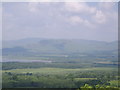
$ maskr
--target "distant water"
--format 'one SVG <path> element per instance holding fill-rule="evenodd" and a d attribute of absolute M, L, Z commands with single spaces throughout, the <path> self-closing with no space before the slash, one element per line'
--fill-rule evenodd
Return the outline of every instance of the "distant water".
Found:
<path fill-rule="evenodd" d="M 52 61 L 48 60 L 25 60 L 21 59 L 23 60 L 15 59 L 10 60 L 12 59 L 5 59 L 1 61 L 4 62 L 35 62 L 48 63 L 52 63 Z"/>

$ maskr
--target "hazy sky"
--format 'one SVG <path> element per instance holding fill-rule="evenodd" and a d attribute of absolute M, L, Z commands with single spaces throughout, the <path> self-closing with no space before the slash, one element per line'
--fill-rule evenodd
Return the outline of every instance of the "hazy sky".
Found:
<path fill-rule="evenodd" d="M 3 40 L 13 40 L 18 39 L 38 37 L 43 38 L 51 38 L 58 39 L 56 38 L 65 39 L 85 39 L 92 40 L 109 41 L 113 41 L 118 39 L 118 14 L 117 7 L 118 9 L 117 3 L 107 2 L 105 3 L 97 2 L 98 3 L 92 2 L 87 3 L 83 2 L 65 2 L 61 3 L 55 2 L 57 3 L 49 2 L 44 3 L 42 2 L 33 2 L 25 3 L 27 2 L 19 3 L 12 2 L 8 3 L 3 3 L 2 9 L 3 9 L 2 17 L 3 21 L 2 20 L 3 32 Z"/>

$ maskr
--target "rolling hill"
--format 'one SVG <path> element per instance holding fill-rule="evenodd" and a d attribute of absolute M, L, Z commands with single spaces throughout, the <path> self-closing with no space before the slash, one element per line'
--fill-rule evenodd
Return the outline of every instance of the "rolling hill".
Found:
<path fill-rule="evenodd" d="M 88 53 L 97 52 L 95 53 L 100 52 L 113 52 L 115 53 L 118 49 L 118 45 L 117 41 L 111 42 L 96 41 L 90 40 L 84 40 L 74 39 L 70 40 L 56 39 L 45 39 L 33 38 L 30 38 L 26 39 L 10 41 L 3 41 L 3 49 L 2 47 L 3 53 L 5 52 L 9 52 L 10 50 L 11 54 L 13 52 L 28 52 L 45 53 Z"/>

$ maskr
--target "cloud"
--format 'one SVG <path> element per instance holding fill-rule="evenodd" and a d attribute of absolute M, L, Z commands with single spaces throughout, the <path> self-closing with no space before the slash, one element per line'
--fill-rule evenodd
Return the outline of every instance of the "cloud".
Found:
<path fill-rule="evenodd" d="M 38 10 L 39 2 L 31 2 L 29 3 L 28 4 L 28 8 L 30 12 L 37 12 L 39 9 Z"/>
<path fill-rule="evenodd" d="M 114 8 L 115 4 L 114 2 L 100 2 L 97 4 L 95 4 L 99 6 L 89 5 L 87 4 L 89 3 L 81 2 L 65 2 L 64 4 L 64 8 L 66 9 L 63 9 L 67 11 L 66 12 L 74 13 L 77 17 L 78 14 L 78 16 L 80 15 L 86 19 L 86 22 L 92 23 L 93 22 L 98 25 L 100 24 L 104 24 L 108 21 L 110 21 L 108 20 L 113 18 L 115 17 L 110 17 L 113 15 L 109 13 L 113 13 L 116 11 L 112 8 Z M 79 21 L 80 21 L 78 18 L 78 21 L 76 20 L 74 21 L 78 22 Z"/>
<path fill-rule="evenodd" d="M 100 0 L 100 2 L 119 2 L 119 0 Z"/>
<path fill-rule="evenodd" d="M 79 24 L 84 22 L 84 20 L 78 16 L 71 16 L 68 20 L 70 23 L 75 24 Z"/>
<path fill-rule="evenodd" d="M 99 7 L 104 10 L 108 10 L 112 9 L 115 4 L 115 2 L 106 2 L 102 3 L 99 3 Z"/>
<path fill-rule="evenodd" d="M 116 17 L 118 17 L 117 14 L 118 16 L 117 11 L 116 5 L 118 5 L 114 2 L 101 2 L 99 3 L 98 4 L 98 9 L 96 11 L 95 15 L 92 16 L 92 18 L 96 23 L 97 24 L 98 22 L 98 26 L 100 24 L 107 24 L 105 25 L 112 23 L 112 22 L 116 23 L 118 18 Z"/>
<path fill-rule="evenodd" d="M 93 15 L 93 19 L 98 23 L 101 24 L 105 23 L 107 19 L 106 20 L 106 15 L 100 10 L 98 10 L 95 15 L 94 17 Z"/>
<path fill-rule="evenodd" d="M 64 5 L 64 9 L 65 7 L 64 11 L 65 9 L 67 13 L 68 12 L 72 13 L 70 17 L 65 17 L 69 20 L 66 20 L 73 25 L 81 25 L 86 26 L 90 28 L 94 28 L 96 26 L 93 25 L 91 19 L 90 21 L 90 17 L 92 17 L 92 15 L 96 14 L 97 10 L 97 8 L 92 6 L 88 6 L 88 4 L 84 2 L 65 2 Z M 89 15 L 89 19 L 88 17 Z"/>
<path fill-rule="evenodd" d="M 88 20 L 84 19 L 79 16 L 72 16 L 67 18 L 67 22 L 68 22 L 73 25 L 75 26 L 76 25 L 81 25 L 86 26 L 90 28 L 94 28 L 94 25 L 90 22 Z"/>
<path fill-rule="evenodd" d="M 87 20 L 84 20 L 85 27 L 86 26 L 90 28 L 96 28 L 95 24 L 94 26 L 93 23 Z"/>
<path fill-rule="evenodd" d="M 95 7 L 91 7 L 89 6 L 84 2 L 65 2 L 65 8 L 67 11 L 79 13 L 84 13 L 82 12 L 86 13 L 84 12 L 89 13 L 95 13 L 96 9 Z"/>
<path fill-rule="evenodd" d="M 30 2 L 28 3 L 4 3 L 3 7 L 4 7 L 3 15 L 4 35 L 5 39 L 11 40 L 25 38 L 34 37 L 57 38 L 73 38 L 82 39 L 80 38 L 87 39 L 92 39 L 108 41 L 115 40 L 116 38 L 117 32 L 117 10 L 114 9 L 115 5 L 114 8 L 112 5 L 104 6 L 105 5 L 101 6 L 105 3 L 97 3 L 72 2 L 55 3 L 47 2 L 49 3 L 43 2 L 45 3 L 41 2 L 37 3 L 38 2 Z"/>
<path fill-rule="evenodd" d="M 47 0 L 44 2 L 29 2 L 28 4 L 28 8 L 30 12 L 38 12 L 41 10 L 41 6 L 42 8 L 44 4 L 44 7 L 47 7 L 51 5 L 52 3 L 51 2 L 47 2 Z M 53 3 L 56 4 L 58 3 Z"/>

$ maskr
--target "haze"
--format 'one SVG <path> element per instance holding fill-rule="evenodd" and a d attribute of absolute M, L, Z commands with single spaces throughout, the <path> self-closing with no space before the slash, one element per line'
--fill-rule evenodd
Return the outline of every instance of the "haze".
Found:
<path fill-rule="evenodd" d="M 61 3 L 45 2 L 47 3 L 39 2 L 40 3 L 34 2 L 27 3 L 25 2 L 21 3 L 7 2 L 8 3 L 3 3 L 3 7 L 2 5 L 3 11 L 3 18 L 2 16 L 3 22 L 2 21 L 3 29 L 3 40 L 16 40 L 26 38 L 44 38 L 63 39 L 85 39 L 89 40 L 106 41 L 114 41 L 118 39 L 118 21 L 117 3 L 108 2 L 104 3 L 98 2 L 97 3 L 91 2 L 88 3 L 84 2 L 85 3 L 73 2 L 70 3 L 66 2 Z"/>

